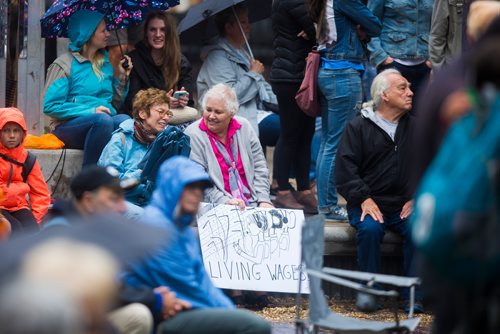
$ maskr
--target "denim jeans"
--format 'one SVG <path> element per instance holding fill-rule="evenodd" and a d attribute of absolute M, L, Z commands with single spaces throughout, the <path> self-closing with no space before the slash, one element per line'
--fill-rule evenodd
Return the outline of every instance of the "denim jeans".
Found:
<path fill-rule="evenodd" d="M 335 177 L 335 157 L 340 139 L 346 124 L 356 113 L 361 103 L 362 97 L 362 90 L 360 73 L 353 69 L 327 70 L 320 68 L 318 75 L 319 100 L 322 112 L 322 123 L 321 142 L 318 156 L 317 167 L 317 173 L 318 207 L 320 213 L 328 214 L 337 204 L 337 195 Z"/>
<path fill-rule="evenodd" d="M 322 118 L 318 117 L 315 120 L 315 130 L 311 143 L 311 160 L 310 169 L 309 173 L 310 181 L 315 181 L 317 176 L 316 172 L 319 150 L 321 142 L 321 134 L 322 124 L 321 119 Z"/>
<path fill-rule="evenodd" d="M 380 246 L 384 236 L 386 229 L 394 232 L 402 236 L 403 240 L 404 272 L 405 275 L 413 275 L 412 261 L 413 255 L 413 245 L 411 241 L 411 232 L 408 219 L 400 219 L 400 211 L 392 213 L 383 213 L 384 222 L 383 224 L 376 221 L 369 215 L 365 216 L 364 221 L 360 221 L 362 210 L 359 208 L 348 208 L 349 224 L 355 228 L 357 232 L 357 249 L 359 270 L 368 272 L 379 273 L 380 267 Z"/>
<path fill-rule="evenodd" d="M 97 113 L 90 115 L 77 117 L 67 121 L 57 126 L 52 133 L 64 142 L 66 148 L 73 149 L 84 149 L 83 166 L 96 164 L 104 148 L 110 139 L 113 131 L 125 120 L 131 118 L 127 115 L 122 114 L 113 116 L 103 113 Z"/>

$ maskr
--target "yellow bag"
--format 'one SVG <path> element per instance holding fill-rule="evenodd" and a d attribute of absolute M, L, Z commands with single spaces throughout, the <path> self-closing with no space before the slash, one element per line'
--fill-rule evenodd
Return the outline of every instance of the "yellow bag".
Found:
<path fill-rule="evenodd" d="M 59 149 L 63 148 L 65 144 L 53 134 L 45 134 L 41 136 L 36 136 L 28 134 L 24 141 L 24 147 L 27 149 Z"/>

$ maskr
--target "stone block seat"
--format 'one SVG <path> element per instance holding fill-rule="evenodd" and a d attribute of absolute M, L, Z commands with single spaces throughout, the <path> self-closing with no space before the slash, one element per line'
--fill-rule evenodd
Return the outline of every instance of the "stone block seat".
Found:
<path fill-rule="evenodd" d="M 36 155 L 49 189 L 49 190 L 54 198 L 69 198 L 71 195 L 69 186 L 72 179 L 81 169 L 83 158 L 83 150 L 67 149 L 48 150 L 36 149 L 30 149 L 29 151 Z"/>
<path fill-rule="evenodd" d="M 327 221 L 325 223 L 325 255 L 330 255 L 347 256 L 356 254 L 356 230 L 346 222 Z M 402 254 L 402 240 L 400 236 L 392 232 L 387 231 L 384 237 L 382 245 L 381 244 L 382 255 L 394 255 L 398 256 Z"/>

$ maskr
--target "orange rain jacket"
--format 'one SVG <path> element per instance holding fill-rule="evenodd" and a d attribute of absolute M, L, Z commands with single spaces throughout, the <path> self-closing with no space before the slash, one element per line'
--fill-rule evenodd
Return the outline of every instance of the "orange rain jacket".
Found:
<path fill-rule="evenodd" d="M 27 182 L 23 182 L 22 175 L 22 166 L 17 165 L 4 159 L 0 155 L 0 185 L 1 189 L 4 193 L 4 198 L 0 204 L 0 208 L 9 211 L 15 211 L 26 208 L 31 208 L 32 212 L 39 224 L 46 213 L 47 213 L 50 202 L 50 194 L 48 188 L 41 171 L 38 161 L 35 161 L 33 168 L 27 178 Z M 21 126 L 24 131 L 24 137 L 26 137 L 27 131 L 26 123 L 22 113 L 18 108 L 0 108 L 0 131 L 9 122 L 13 122 Z M 22 143 L 17 147 L 12 149 L 6 148 L 0 140 L 0 153 L 23 164 L 27 157 L 27 152 Z"/>

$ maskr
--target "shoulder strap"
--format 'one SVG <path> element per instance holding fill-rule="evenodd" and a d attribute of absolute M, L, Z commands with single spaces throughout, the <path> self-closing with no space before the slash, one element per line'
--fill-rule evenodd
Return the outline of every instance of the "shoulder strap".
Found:
<path fill-rule="evenodd" d="M 23 165 L 22 170 L 22 176 L 23 182 L 26 182 L 28 177 L 32 170 L 37 159 L 35 155 L 28 151 L 28 154 L 26 159 Z"/>

